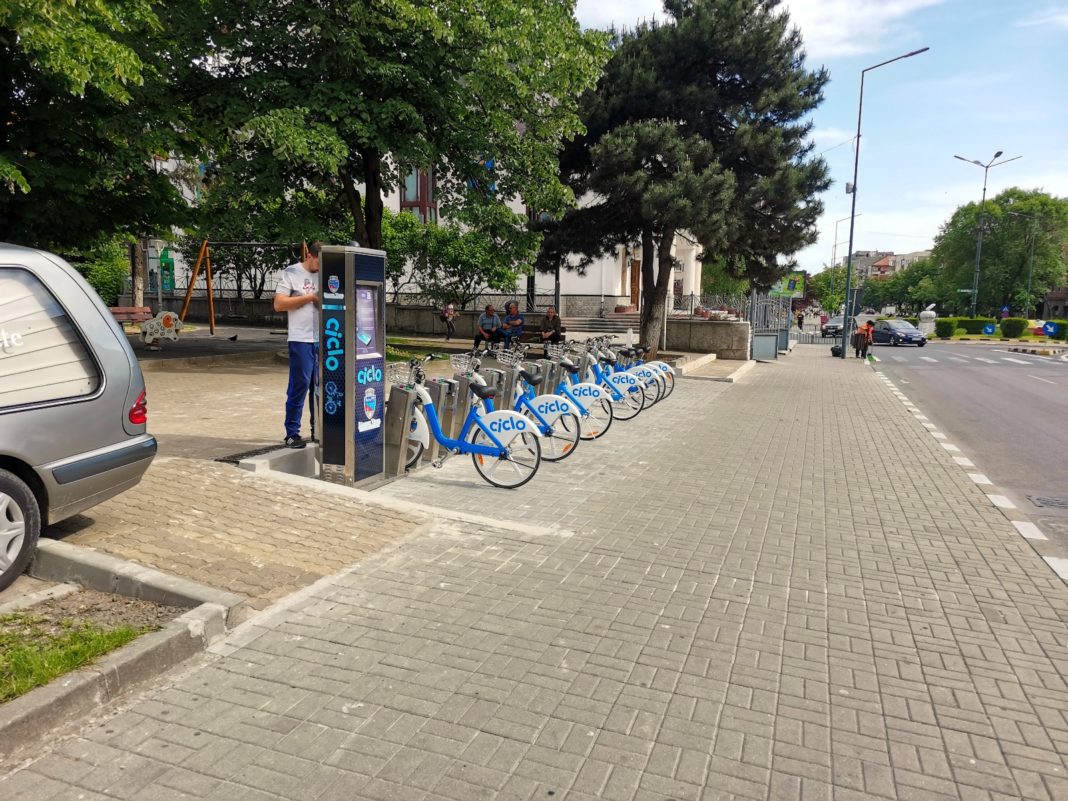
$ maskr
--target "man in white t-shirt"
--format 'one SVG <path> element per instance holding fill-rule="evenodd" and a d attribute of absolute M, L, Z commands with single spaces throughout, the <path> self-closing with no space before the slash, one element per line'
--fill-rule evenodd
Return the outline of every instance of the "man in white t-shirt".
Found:
<path fill-rule="evenodd" d="M 285 269 L 277 285 L 273 306 L 275 311 L 288 313 L 289 381 L 285 411 L 285 446 L 292 448 L 303 448 L 307 445 L 300 433 L 304 407 L 315 377 L 317 367 L 320 305 L 319 290 L 319 257 L 321 242 L 315 242 L 307 245 L 307 253 L 303 261 L 292 264 Z"/>

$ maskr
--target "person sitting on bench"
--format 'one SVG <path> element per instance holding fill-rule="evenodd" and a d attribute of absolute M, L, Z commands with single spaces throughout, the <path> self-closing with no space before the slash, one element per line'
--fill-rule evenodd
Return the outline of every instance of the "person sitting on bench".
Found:
<path fill-rule="evenodd" d="M 518 305 L 515 301 L 511 301 L 506 304 L 505 311 L 507 312 L 502 324 L 501 331 L 502 339 L 505 347 L 508 348 L 512 346 L 514 342 L 519 340 L 522 336 L 525 323 L 525 318 L 518 312 Z"/>
<path fill-rule="evenodd" d="M 478 349 L 481 343 L 486 343 L 487 349 L 494 343 L 501 341 L 502 337 L 501 329 L 502 323 L 492 304 L 485 306 L 484 313 L 479 316 L 476 324 L 477 330 L 474 339 L 474 348 Z"/>
<path fill-rule="evenodd" d="M 547 346 L 550 344 L 559 344 L 563 342 L 564 338 L 561 329 L 561 319 L 556 313 L 555 307 L 549 306 L 546 311 L 540 325 L 540 335 L 542 344 L 546 347 L 545 354 L 548 359 L 548 353 Z"/>

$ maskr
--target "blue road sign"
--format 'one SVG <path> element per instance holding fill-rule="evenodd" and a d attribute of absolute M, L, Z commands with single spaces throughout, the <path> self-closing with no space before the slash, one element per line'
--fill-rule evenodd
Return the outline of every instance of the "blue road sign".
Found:
<path fill-rule="evenodd" d="M 989 323 L 984 326 L 983 330 L 984 334 L 988 335 L 992 335 L 996 332 L 996 327 L 993 323 Z"/>
<path fill-rule="evenodd" d="M 1044 326 L 1044 331 L 1046 335 L 1051 337 L 1056 336 L 1059 332 L 1061 326 L 1057 323 L 1051 322 L 1047 322 Z"/>

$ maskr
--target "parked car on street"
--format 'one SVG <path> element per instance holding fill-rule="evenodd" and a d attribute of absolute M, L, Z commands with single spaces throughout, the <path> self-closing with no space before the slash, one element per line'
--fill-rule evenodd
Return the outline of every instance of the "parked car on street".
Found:
<path fill-rule="evenodd" d="M 42 525 L 55 524 L 138 484 L 156 453 L 157 441 L 146 431 L 147 407 L 144 377 L 126 337 L 94 289 L 64 259 L 49 253 L 0 243 L 0 591 L 12 583 L 31 561 Z"/>
<path fill-rule="evenodd" d="M 821 333 L 823 337 L 841 336 L 844 322 L 844 318 L 839 316 L 831 318 L 821 325 Z"/>
<path fill-rule="evenodd" d="M 873 333 L 873 343 L 880 344 L 890 344 L 894 346 L 905 344 L 912 344 L 922 347 L 928 342 L 926 336 L 908 321 L 897 319 L 888 320 L 876 321 Z"/>

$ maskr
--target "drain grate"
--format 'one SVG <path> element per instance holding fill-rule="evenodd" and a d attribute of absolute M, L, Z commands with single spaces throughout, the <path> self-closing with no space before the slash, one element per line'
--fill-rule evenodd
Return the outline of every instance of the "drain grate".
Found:
<path fill-rule="evenodd" d="M 254 457 L 263 455 L 283 448 L 284 446 L 280 444 L 276 444 L 241 453 L 225 456 L 215 458 L 214 461 L 236 465 L 243 460 Z"/>
<path fill-rule="evenodd" d="M 1032 503 L 1039 507 L 1046 508 L 1068 509 L 1068 498 L 1062 498 L 1042 496 L 1033 496 L 1028 496 Z"/>

